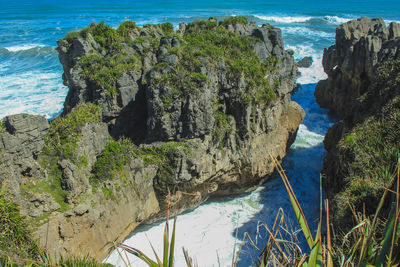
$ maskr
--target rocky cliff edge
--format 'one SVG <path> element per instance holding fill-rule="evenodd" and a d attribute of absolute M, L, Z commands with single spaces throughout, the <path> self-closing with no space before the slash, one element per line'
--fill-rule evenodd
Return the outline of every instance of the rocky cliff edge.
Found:
<path fill-rule="evenodd" d="M 100 259 L 105 257 L 114 244 L 126 237 L 137 225 L 164 210 L 168 200 L 178 204 L 180 210 L 196 207 L 212 195 L 243 193 L 250 190 L 274 171 L 270 155 L 282 160 L 294 139 L 299 125 L 305 116 L 301 106 L 289 100 L 297 70 L 291 52 L 284 49 L 280 30 L 267 25 L 248 24 L 245 17 L 234 17 L 218 23 L 215 18 L 181 25 L 176 32 L 170 23 L 139 27 L 133 22 L 124 22 L 116 30 L 102 23 L 93 24 L 79 32 L 69 34 L 58 42 L 59 57 L 64 69 L 63 80 L 70 89 L 64 105 L 63 115 L 49 123 L 42 116 L 18 115 L 5 117 L 0 128 L 1 169 L 0 182 L 35 225 L 36 233 L 42 245 L 53 255 L 90 255 Z M 168 199 L 168 191 L 177 193 Z"/>
<path fill-rule="evenodd" d="M 371 83 L 373 79 L 374 69 L 378 62 L 378 55 L 382 48 L 383 44 L 389 40 L 393 40 L 400 36 L 400 25 L 394 22 L 390 23 L 388 27 L 381 18 L 375 19 L 371 19 L 364 17 L 357 20 L 350 21 L 337 27 L 335 44 L 324 51 L 322 64 L 323 63 L 324 70 L 328 75 L 328 79 L 318 82 L 315 92 L 315 96 L 319 105 L 330 110 L 331 114 L 341 119 L 350 113 L 353 105 L 360 96 L 364 94 Z"/>
<path fill-rule="evenodd" d="M 322 106 L 327 107 L 342 120 L 329 129 L 324 141 L 328 154 L 324 161 L 322 173 L 324 186 L 328 196 L 332 201 L 332 213 L 335 224 L 346 228 L 353 224 L 349 202 L 353 205 L 358 212 L 363 211 L 367 214 L 374 214 L 382 194 L 386 188 L 390 187 L 396 174 L 397 165 L 400 148 L 400 125 L 399 121 L 400 87 L 400 24 L 392 23 L 387 27 L 382 19 L 361 18 L 339 26 L 336 31 L 336 44 L 324 52 L 323 64 L 329 79 L 319 82 L 315 92 L 318 103 Z"/>

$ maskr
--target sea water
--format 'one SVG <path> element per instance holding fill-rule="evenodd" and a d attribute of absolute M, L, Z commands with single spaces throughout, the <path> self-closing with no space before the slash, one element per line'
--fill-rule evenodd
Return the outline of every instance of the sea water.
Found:
<path fill-rule="evenodd" d="M 159 1 L 150 0 L 144 1 L 130 0 L 108 1 L 71 0 L 67 2 L 54 0 L 23 1 L 19 0 L 9 1 L 0 0 L 0 118 L 15 113 L 41 114 L 52 120 L 60 114 L 68 89 L 62 82 L 62 69 L 56 50 L 57 40 L 94 22 L 104 21 L 115 28 L 124 20 L 133 20 L 139 25 L 169 22 L 177 27 L 180 22 L 189 22 L 214 16 L 222 19 L 228 16 L 242 15 L 259 24 L 268 23 L 281 29 L 286 49 L 293 49 L 296 61 L 308 55 L 314 60 L 311 68 L 300 68 L 301 75 L 297 80 L 303 87 L 291 97 L 306 110 L 306 116 L 299 128 L 297 138 L 282 163 L 313 230 L 319 214 L 319 176 L 325 151 L 322 142 L 327 129 L 334 123 L 334 119 L 329 117 L 326 110 L 319 108 L 312 94 L 319 79 L 326 79 L 321 63 L 323 49 L 334 44 L 336 27 L 340 24 L 362 16 L 383 17 L 387 23 L 400 20 L 400 0 L 390 0 L 314 1 L 310 0 L 216 1 L 205 0 L 201 1 Z M 274 178 L 250 194 L 244 196 L 213 199 L 192 211 L 178 216 L 176 239 L 176 266 L 185 266 L 182 252 L 182 246 L 195 258 L 200 266 L 230 266 L 235 251 L 245 242 L 239 257 L 238 266 L 250 266 L 259 255 L 243 237 L 246 232 L 261 247 L 266 243 L 262 223 L 271 224 L 279 208 L 283 209 L 293 230 L 297 227 L 284 187 L 279 177 Z M 161 253 L 162 239 L 165 221 L 153 224 L 139 226 L 124 243 L 144 251 L 154 259 L 149 242 Z M 125 265 L 118 252 L 114 250 L 105 261 L 121 266 Z M 144 266 L 137 258 L 129 257 L 134 266 Z"/>

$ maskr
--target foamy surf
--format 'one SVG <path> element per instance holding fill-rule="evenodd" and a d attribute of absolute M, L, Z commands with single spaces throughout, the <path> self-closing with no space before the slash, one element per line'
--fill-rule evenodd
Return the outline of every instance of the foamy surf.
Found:
<path fill-rule="evenodd" d="M 304 16 L 271 16 L 259 15 L 255 15 L 253 16 L 259 19 L 264 20 L 268 22 L 287 23 L 304 22 L 308 21 L 314 17 Z"/>
<path fill-rule="evenodd" d="M 294 51 L 294 56 L 296 60 L 300 60 L 305 57 L 309 56 L 312 57 L 313 62 L 310 68 L 299 68 L 299 72 L 302 74 L 296 79 L 297 83 L 304 84 L 312 84 L 316 83 L 320 80 L 326 79 L 327 76 L 323 69 L 322 62 L 322 51 L 317 51 L 314 49 L 312 43 L 308 45 L 299 45 L 295 46 L 289 45 L 285 46 L 286 49 L 290 49 Z"/>
<path fill-rule="evenodd" d="M 182 247 L 189 251 L 190 255 L 195 258 L 199 266 L 230 266 L 232 261 L 233 251 L 235 247 L 235 229 L 243 226 L 243 223 L 249 221 L 256 213 L 260 212 L 263 206 L 260 202 L 260 192 L 264 189 L 261 187 L 249 195 L 223 201 L 207 203 L 190 212 L 177 217 L 177 223 L 175 251 L 175 266 L 186 266 L 184 256 L 182 251 Z M 145 232 L 140 232 L 144 227 L 137 229 L 133 235 L 123 243 L 136 248 L 143 252 L 151 258 L 155 259 L 153 251 L 149 242 L 151 243 L 157 252 L 161 252 L 165 222 L 155 224 Z M 125 265 L 120 255 L 126 256 L 124 252 L 115 250 L 105 261 L 114 265 L 124 267 Z M 147 265 L 136 257 L 128 255 L 129 260 L 125 259 L 126 262 L 131 262 L 132 266 L 136 266 L 143 267 Z M 236 242 L 236 251 L 239 247 L 239 242 Z M 169 222 L 171 228 L 173 223 L 172 218 Z"/>
<path fill-rule="evenodd" d="M 44 115 L 47 119 L 53 119 L 59 114 L 62 109 L 64 100 L 66 96 L 68 88 L 62 85 L 61 73 L 45 73 L 38 71 L 29 71 L 29 72 L 7 75 L 0 75 L 0 101 L 3 103 L 0 106 L 0 118 L 9 115 L 21 113 L 36 114 Z"/>
<path fill-rule="evenodd" d="M 6 47 L 3 48 L 7 49 L 10 52 L 15 52 L 27 50 L 38 47 L 45 47 L 45 45 L 39 44 L 24 44 L 22 45 L 18 45 Z"/>
<path fill-rule="evenodd" d="M 345 23 L 351 20 L 357 18 L 355 17 L 350 17 L 328 16 L 330 15 L 322 16 L 291 16 L 281 15 L 283 16 L 277 15 L 255 15 L 253 16 L 257 18 L 263 20 L 267 22 L 276 23 L 288 24 L 301 23 L 307 23 L 313 21 L 319 21 L 331 24 L 333 24 L 337 25 Z"/>
<path fill-rule="evenodd" d="M 325 20 L 331 23 L 336 24 L 342 24 L 347 22 L 355 18 L 346 18 L 335 16 L 326 16 L 322 18 L 326 19 Z"/>
<path fill-rule="evenodd" d="M 324 137 L 323 135 L 316 133 L 313 132 L 308 129 L 306 125 L 302 124 L 299 126 L 297 139 L 292 148 L 296 149 L 297 148 L 307 148 L 316 146 L 322 144 Z"/>
<path fill-rule="evenodd" d="M 333 32 L 327 32 L 314 29 L 306 27 L 297 26 L 293 26 L 289 27 L 280 27 L 280 28 L 284 34 L 300 35 L 310 37 L 316 38 L 314 37 L 321 38 L 330 38 L 334 39 L 335 35 Z"/>

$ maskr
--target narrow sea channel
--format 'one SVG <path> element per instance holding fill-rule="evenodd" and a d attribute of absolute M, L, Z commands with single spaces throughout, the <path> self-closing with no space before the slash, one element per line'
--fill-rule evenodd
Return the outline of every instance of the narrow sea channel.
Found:
<path fill-rule="evenodd" d="M 279 209 L 282 208 L 292 229 L 298 229 L 287 194 L 280 177 L 276 173 L 272 179 L 248 195 L 237 197 L 226 197 L 210 200 L 193 211 L 178 216 L 177 221 L 175 260 L 175 266 L 186 266 L 183 254 L 182 247 L 189 251 L 190 255 L 195 258 L 199 266 L 231 266 L 234 248 L 238 250 L 246 232 L 250 235 L 260 248 L 264 246 L 266 233 L 262 224 L 272 225 Z M 309 221 L 311 228 L 316 228 L 316 223 L 319 216 L 319 187 L 322 162 L 326 152 L 323 145 L 324 136 L 329 127 L 334 123 L 334 119 L 329 117 L 326 110 L 320 108 L 316 102 L 313 94 L 318 79 L 324 78 L 321 63 L 321 55 L 314 55 L 314 62 L 311 68 L 305 68 L 299 69 L 302 74 L 298 81 L 303 86 L 293 94 L 292 99 L 301 105 L 306 112 L 306 116 L 298 131 L 296 139 L 282 163 L 288 177 Z M 142 251 L 155 260 L 149 241 L 153 245 L 156 251 L 162 252 L 162 244 L 165 222 L 160 222 L 149 225 L 141 225 L 123 242 Z M 250 266 L 257 258 L 259 253 L 246 240 L 239 257 L 237 266 Z M 115 250 L 105 261 L 118 266 L 126 266 L 120 255 L 126 256 L 124 252 Z M 147 266 L 134 256 L 129 256 L 129 260 L 132 266 Z M 302 50 L 294 49 L 297 57 Z M 237 239 L 235 243 L 236 231 Z"/>

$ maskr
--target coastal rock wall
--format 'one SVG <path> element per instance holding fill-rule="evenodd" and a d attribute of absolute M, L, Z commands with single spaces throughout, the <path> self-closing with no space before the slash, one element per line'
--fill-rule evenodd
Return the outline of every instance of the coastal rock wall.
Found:
<path fill-rule="evenodd" d="M 400 101 L 399 80 L 400 75 L 399 62 L 400 38 L 396 37 L 398 33 L 399 24 L 393 23 L 387 28 L 381 19 L 370 20 L 363 18 L 338 27 L 335 47 L 331 47 L 324 55 L 324 66 L 329 78 L 319 84 L 315 94 L 319 102 L 324 101 L 329 102 L 329 107 L 334 114 L 340 113 L 344 118 L 329 129 L 325 137 L 324 143 L 328 153 L 323 166 L 323 183 L 328 196 L 332 201 L 334 223 L 345 228 L 352 224 L 352 215 L 347 203 L 350 203 L 359 211 L 364 209 L 367 214 L 373 214 L 384 190 L 389 187 L 396 172 L 397 156 L 400 150 L 399 141 L 399 105 Z M 344 62 L 354 70 L 347 74 L 352 74 L 353 82 L 344 83 L 344 74 L 342 69 Z M 347 47 L 350 53 L 346 53 L 332 52 L 339 47 Z M 338 72 L 330 71 L 332 66 L 338 66 Z M 340 106 L 330 107 L 337 101 L 342 101 Z M 355 45 L 349 47 L 348 43 L 353 43 L 356 39 Z M 365 43 L 371 45 L 361 45 L 360 40 Z M 360 29 L 364 29 L 360 37 Z M 376 37 L 379 32 L 381 37 Z M 342 38 L 347 36 L 352 38 Z"/>
<path fill-rule="evenodd" d="M 110 139 L 107 125 L 99 120 L 100 110 L 96 107 L 84 104 L 65 117 L 58 118 L 50 123 L 43 116 L 27 115 L 12 115 L 5 118 L 0 131 L 0 175 L 2 188 L 20 207 L 22 215 L 29 218 L 42 247 L 52 256 L 87 255 L 101 259 L 106 255 L 113 242 L 119 243 L 133 228 L 160 210 L 153 186 L 153 179 L 157 170 L 151 166 L 143 166 L 142 160 L 129 159 L 124 169 L 119 172 L 125 178 L 120 180 L 107 179 L 102 187 L 94 182 L 92 173 L 97 161 Z"/>
<path fill-rule="evenodd" d="M 93 24 L 79 32 L 69 34 L 58 42 L 59 57 L 64 69 L 63 80 L 70 89 L 65 102 L 62 116 L 49 123 L 40 116 L 22 115 L 6 117 L 0 128 L 2 177 L 11 177 L 0 181 L 12 194 L 15 201 L 21 205 L 21 212 L 29 217 L 35 225 L 35 232 L 41 243 L 52 255 L 90 255 L 102 260 L 114 245 L 121 241 L 141 222 L 163 216 L 168 202 L 176 203 L 180 212 L 195 207 L 214 195 L 238 194 L 250 191 L 269 177 L 275 169 L 269 155 L 282 159 L 295 138 L 298 127 L 304 117 L 303 109 L 289 98 L 297 71 L 291 52 L 284 49 L 280 30 L 267 25 L 248 24 L 245 17 L 234 17 L 218 23 L 214 18 L 181 25 L 176 32 L 169 23 L 139 27 L 133 22 L 124 22 L 116 30 L 102 23 Z M 13 142 L 32 149 L 27 151 L 9 145 Z M 20 126 L 28 123 L 33 126 Z"/>
<path fill-rule="evenodd" d="M 378 62 L 378 54 L 385 42 L 396 38 L 400 36 L 399 24 L 393 22 L 387 27 L 382 19 L 371 19 L 364 17 L 338 26 L 336 30 L 336 41 L 334 45 L 324 50 L 323 63 L 324 70 L 328 75 L 328 79 L 320 81 L 317 85 L 315 92 L 315 96 L 318 103 L 321 107 L 328 108 L 332 115 L 342 119 L 351 112 L 352 105 L 356 102 L 357 98 L 365 93 L 373 78 L 374 68 Z"/>
<path fill-rule="evenodd" d="M 163 150 L 163 144 L 177 142 L 173 150 L 165 153 L 164 164 L 155 179 L 155 188 L 163 205 L 165 201 L 164 197 L 175 188 L 182 189 L 188 194 L 196 194 L 195 205 L 206 199 L 214 191 L 221 191 L 221 185 L 231 183 L 239 193 L 244 191 L 243 185 L 253 185 L 262 177 L 271 173 L 273 168 L 269 159 L 269 153 L 282 158 L 288 145 L 292 142 L 298 125 L 304 116 L 303 110 L 290 101 L 290 93 L 293 89 L 295 76 L 297 72 L 291 51 L 284 51 L 280 30 L 267 25 L 260 27 L 254 24 L 248 24 L 245 18 L 237 17 L 219 23 L 214 19 L 181 25 L 178 31 L 174 32 L 171 24 L 153 25 L 140 28 L 133 24 L 122 24 L 116 31 L 102 24 L 92 25 L 78 35 L 60 40 L 58 49 L 65 73 L 64 81 L 71 89 L 66 99 L 64 113 L 68 113 L 75 105 L 85 102 L 96 102 L 102 109 L 102 120 L 108 124 L 112 136 L 117 139 L 124 135 L 143 148 L 150 145 Z M 281 137 L 273 149 L 269 150 L 267 145 L 263 146 L 264 153 L 258 151 L 262 139 L 266 143 L 278 133 Z M 110 72 L 107 68 L 98 67 L 99 62 L 120 69 L 119 73 Z M 102 40 L 99 36 L 98 30 L 109 32 Z M 110 84 L 104 83 L 102 76 L 112 77 Z"/>

